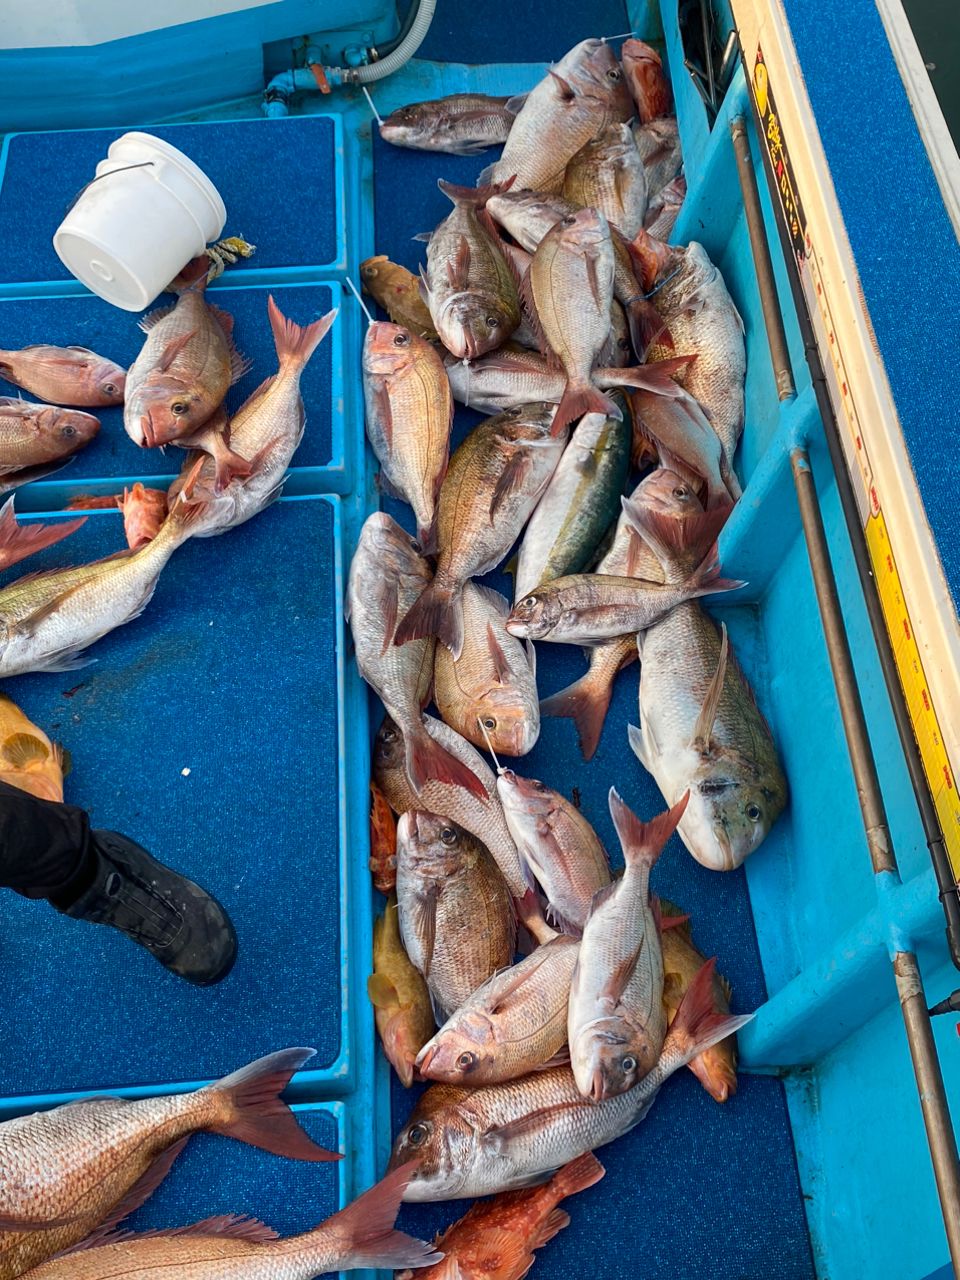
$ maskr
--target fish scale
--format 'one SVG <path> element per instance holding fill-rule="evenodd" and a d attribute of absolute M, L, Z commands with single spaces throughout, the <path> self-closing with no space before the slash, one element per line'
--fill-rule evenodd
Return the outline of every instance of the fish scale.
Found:
<path fill-rule="evenodd" d="M 63 461 L 93 439 L 100 431 L 100 421 L 94 416 L 77 410 L 60 408 L 3 396 L 0 400 L 0 475 Z"/>
<path fill-rule="evenodd" d="M 563 189 L 564 197 L 581 207 L 591 207 L 601 211 L 610 223 L 631 241 L 643 226 L 648 204 L 647 180 L 645 167 L 629 126 L 621 123 L 609 125 L 572 157 L 566 171 Z"/>

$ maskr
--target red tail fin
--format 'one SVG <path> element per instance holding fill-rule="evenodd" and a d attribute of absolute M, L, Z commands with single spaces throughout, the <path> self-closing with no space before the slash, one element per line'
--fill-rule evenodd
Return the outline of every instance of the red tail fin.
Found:
<path fill-rule="evenodd" d="M 685 1064 L 752 1020 L 753 1015 L 734 1016 L 717 1013 L 714 1006 L 713 979 L 716 962 L 715 957 L 706 961 L 694 978 L 686 992 L 668 1032 L 661 1058 L 674 1055 L 678 1060 L 677 1065 Z"/>
<path fill-rule="evenodd" d="M 573 719 L 576 726 L 583 760 L 590 760 L 596 752 L 612 694 L 615 672 L 610 672 L 608 677 L 598 680 L 591 669 L 577 681 L 540 702 L 541 714 L 550 717 Z"/>
<path fill-rule="evenodd" d="M 683 815 L 689 799 L 689 791 L 669 810 L 644 824 L 623 801 L 615 789 L 611 787 L 609 794 L 609 809 L 623 850 L 626 866 L 645 864 L 649 867 L 653 866 Z"/>
<path fill-rule="evenodd" d="M 459 659 L 462 653 L 464 637 L 462 594 L 460 584 L 447 584 L 434 579 L 410 608 L 397 627 L 394 637 L 394 643 L 400 645 L 419 638 L 434 635 L 449 649 L 455 659 Z"/>
<path fill-rule="evenodd" d="M 621 409 L 612 398 L 590 383 L 574 384 L 568 381 L 551 427 L 551 434 L 556 436 L 573 421 L 588 413 L 599 413 L 611 418 L 622 420 L 623 414 Z"/>
<path fill-rule="evenodd" d="M 295 363 L 304 367 L 331 327 L 338 313 L 338 309 L 334 309 L 316 321 L 303 328 L 283 315 L 271 295 L 268 299 L 268 313 L 280 365 Z"/>
<path fill-rule="evenodd" d="M 632 343 L 638 359 L 643 360 L 647 351 L 655 342 L 670 349 L 674 348 L 673 338 L 664 321 L 652 303 L 642 298 L 636 298 L 627 303 L 625 308 Z"/>
<path fill-rule="evenodd" d="M 684 391 L 674 379 L 676 374 L 680 373 L 698 357 L 694 354 L 673 357 L 630 368 L 602 368 L 594 370 L 594 378 L 598 385 L 608 388 L 618 386 L 632 387 L 673 398 L 680 398 Z"/>
<path fill-rule="evenodd" d="M 747 584 L 745 580 L 738 580 L 722 578 L 717 547 L 715 543 L 711 550 L 689 580 L 689 585 L 696 587 L 696 594 L 700 596 L 739 589 Z"/>
<path fill-rule="evenodd" d="M 87 517 L 82 517 L 49 525 L 36 524 L 18 525 L 14 509 L 14 500 L 11 496 L 0 510 L 0 570 L 8 568 L 29 556 L 64 539 L 85 523 Z"/>
<path fill-rule="evenodd" d="M 442 179 L 437 180 L 439 189 L 455 203 L 460 202 L 469 202 L 482 209 L 491 197 L 506 192 L 513 184 L 517 175 L 513 175 L 500 183 L 481 184 L 474 188 L 454 184 Z"/>
<path fill-rule="evenodd" d="M 208 1087 L 208 1091 L 223 1095 L 227 1114 L 219 1117 L 209 1126 L 212 1131 L 278 1155 L 308 1161 L 338 1160 L 342 1157 L 317 1145 L 298 1124 L 292 1112 L 279 1096 L 297 1070 L 314 1055 L 314 1049 L 292 1048 L 269 1055 L 254 1062 Z"/>
<path fill-rule="evenodd" d="M 555 1188 L 563 1197 L 568 1197 L 598 1183 L 605 1176 L 605 1169 L 592 1152 L 588 1152 L 571 1161 L 557 1172 L 551 1180 L 551 1187 Z"/>
<path fill-rule="evenodd" d="M 419 793 L 429 780 L 433 780 L 464 788 L 482 800 L 488 799 L 486 788 L 473 771 L 432 738 L 425 727 L 421 725 L 419 730 L 414 727 L 405 735 L 407 772 L 410 783 L 414 790 Z"/>
<path fill-rule="evenodd" d="M 338 1244 L 338 1258 L 328 1264 L 334 1269 L 374 1268 L 393 1269 L 408 1267 L 419 1268 L 441 1260 L 443 1256 L 426 1243 L 394 1229 L 394 1224 L 402 1198 L 416 1165 L 410 1162 L 392 1171 L 346 1208 L 335 1214 L 318 1227 L 314 1233 L 326 1241 L 332 1237 Z"/>

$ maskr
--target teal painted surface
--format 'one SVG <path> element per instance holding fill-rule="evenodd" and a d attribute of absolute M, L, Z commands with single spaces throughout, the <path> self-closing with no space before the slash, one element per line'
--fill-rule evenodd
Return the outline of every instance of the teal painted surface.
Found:
<path fill-rule="evenodd" d="M 781 406 L 776 400 L 727 129 L 729 119 L 747 106 L 740 72 L 711 135 L 698 97 L 683 72 L 674 12 L 664 3 L 663 30 L 690 174 L 698 174 L 674 238 L 701 238 L 721 267 L 745 321 L 748 348 L 747 427 L 738 461 L 747 492 L 721 543 L 724 566 L 749 580 L 745 607 L 728 612 L 732 636 L 772 721 L 792 785 L 791 808 L 746 871 L 770 1000 L 741 1040 L 744 1067 L 783 1073 L 818 1274 L 831 1280 L 936 1280 L 947 1253 L 887 951 L 893 924 L 917 946 L 931 1001 L 954 986 L 956 975 L 943 963 L 942 918 L 823 446 L 766 190 L 762 194 L 798 388 L 796 402 Z M 344 961 L 345 1018 L 352 1069 L 339 1080 L 302 1077 L 293 1086 L 297 1097 L 337 1096 L 351 1158 L 343 1167 L 341 1193 L 345 1199 L 382 1169 L 390 1134 L 387 1072 L 373 1045 L 372 1017 L 364 998 L 372 898 L 366 873 L 367 698 L 342 645 L 338 663 L 339 723 L 349 745 L 337 777 L 341 849 L 341 892 L 355 925 L 355 949 Z M 214 82 L 208 41 L 202 87 L 187 30 L 179 29 L 124 51 L 124 66 L 137 66 L 138 75 L 91 88 L 92 63 L 72 54 L 61 62 L 66 85 L 86 66 L 83 120 L 71 106 L 72 124 L 159 119 L 202 109 L 203 118 L 242 118 L 257 113 L 264 66 L 262 35 L 248 26 L 234 32 L 224 20 L 208 32 L 223 76 Z M 808 441 L 904 882 L 878 893 L 871 874 L 799 525 L 787 453 L 792 443 Z M 342 118 L 343 201 L 349 259 L 329 272 L 335 282 L 373 249 L 370 113 L 360 96 L 350 91 L 327 100 L 303 98 L 294 109 L 337 112 Z M 340 582 L 363 516 L 377 501 L 363 439 L 359 380 L 355 364 L 341 384 L 345 463 L 364 482 L 350 489 L 327 471 L 294 469 L 286 492 L 292 495 L 340 490 Z M 417 61 L 372 92 L 382 112 L 408 100 L 471 88 L 504 93 L 525 89 L 538 68 L 522 64 L 482 67 Z M 36 93 L 40 64 L 20 54 L 21 65 L 10 75 L 0 55 L 0 120 L 6 127 L 52 127 L 66 119 L 65 96 Z M 952 1103 L 960 1109 L 960 1051 L 951 1018 L 944 1018 L 936 1031 Z M 344 352 L 359 352 L 363 325 L 357 307 L 346 299 L 337 327 Z M 657 36 L 647 6 L 633 6 L 633 25 L 642 35 Z M 174 69 L 162 93 L 155 92 L 157 58 Z M 43 506 L 53 506 L 69 489 L 46 485 Z M 283 46 L 275 46 L 266 59 L 281 70 Z M 356 12 L 340 5 L 346 23 Z"/>

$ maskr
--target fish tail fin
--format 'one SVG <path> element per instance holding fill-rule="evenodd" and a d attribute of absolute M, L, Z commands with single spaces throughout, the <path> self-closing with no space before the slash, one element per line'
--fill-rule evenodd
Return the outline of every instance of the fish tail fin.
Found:
<path fill-rule="evenodd" d="M 315 1232 L 326 1240 L 332 1235 L 340 1244 L 339 1256 L 332 1269 L 379 1268 L 390 1270 L 405 1267 L 422 1267 L 441 1260 L 443 1255 L 426 1243 L 393 1228 L 404 1192 L 416 1167 L 413 1161 L 390 1172 L 379 1182 L 317 1228 Z"/>
<path fill-rule="evenodd" d="M 623 414 L 622 410 L 613 399 L 590 382 L 577 383 L 568 381 L 554 418 L 551 429 L 551 434 L 556 436 L 573 421 L 589 413 L 598 413 L 610 418 L 622 420 Z"/>
<path fill-rule="evenodd" d="M 701 596 L 735 590 L 747 585 L 745 580 L 729 579 L 722 577 L 717 546 L 715 542 L 707 555 L 695 571 L 688 584 L 695 589 L 695 594 Z M 729 508 L 720 510 L 722 515 L 729 515 Z"/>
<path fill-rule="evenodd" d="M 697 358 L 696 354 L 673 357 L 623 369 L 603 368 L 594 371 L 594 377 L 600 385 L 630 387 L 674 398 L 680 398 L 684 392 L 674 378 Z"/>
<path fill-rule="evenodd" d="M 647 508 L 624 496 L 621 500 L 622 509 L 631 525 L 653 551 L 664 568 L 673 563 L 678 556 L 693 553 L 701 555 L 713 546 L 732 509 L 729 505 L 716 507 L 682 520 L 677 520 L 655 509 Z M 709 562 L 705 561 L 695 573 L 699 584 L 701 571 L 706 571 Z"/>
<path fill-rule="evenodd" d="M 596 752 L 612 695 L 613 685 L 613 672 L 608 678 L 598 679 L 592 670 L 588 670 L 580 679 L 540 702 L 541 714 L 548 717 L 573 719 L 576 727 L 583 760 L 590 760 Z"/>
<path fill-rule="evenodd" d="M 611 787 L 609 794 L 609 809 L 623 850 L 626 866 L 644 866 L 648 869 L 652 868 L 682 817 L 689 799 L 689 791 L 669 810 L 646 823 L 642 822 L 624 802 L 615 788 Z"/>
<path fill-rule="evenodd" d="M 672 1071 L 689 1062 L 752 1020 L 753 1014 L 733 1016 L 716 1012 L 713 993 L 713 980 L 716 963 L 715 957 L 706 961 L 698 971 L 684 995 L 673 1021 L 670 1026 L 661 1056 Z"/>
<path fill-rule="evenodd" d="M 292 1048 L 268 1055 L 208 1086 L 204 1092 L 215 1095 L 218 1103 L 217 1112 L 209 1127 L 211 1131 L 280 1156 L 312 1162 L 338 1160 L 342 1157 L 317 1145 L 298 1124 L 292 1111 L 279 1096 L 292 1077 L 314 1054 L 315 1050 L 308 1048 Z"/>
<path fill-rule="evenodd" d="M 312 323 L 302 327 L 283 315 L 271 295 L 268 299 L 268 313 L 280 366 L 290 365 L 305 366 L 331 327 L 338 314 L 338 308 L 334 309 Z"/>
<path fill-rule="evenodd" d="M 18 525 L 14 507 L 14 498 L 10 497 L 0 510 L 0 568 L 7 568 L 35 553 L 55 544 L 70 535 L 86 522 L 87 516 L 47 525 L 38 524 Z"/>
<path fill-rule="evenodd" d="M 587 1152 L 561 1168 L 551 1180 L 551 1186 L 564 1198 L 577 1193 L 599 1182 L 605 1175 L 604 1167 L 592 1152 Z"/>
<path fill-rule="evenodd" d="M 438 187 L 453 203 L 464 202 L 476 205 L 478 209 L 482 209 L 490 198 L 495 195 L 501 194 L 509 189 L 515 181 L 516 174 L 501 182 L 483 182 L 484 175 L 488 171 L 484 169 L 479 185 L 475 187 L 464 186 L 451 183 L 443 179 L 438 179 Z"/>
<path fill-rule="evenodd" d="M 717 1103 L 725 1103 L 737 1090 L 736 1054 L 735 1050 L 728 1055 L 721 1052 L 722 1046 L 718 1044 L 696 1056 L 688 1064 L 689 1068 L 700 1082 L 702 1086 Z"/>
<path fill-rule="evenodd" d="M 464 788 L 482 800 L 488 799 L 486 788 L 473 771 L 432 738 L 422 723 L 419 728 L 414 727 L 405 735 L 406 749 L 406 766 L 410 784 L 418 794 L 429 780 L 433 780 Z"/>
<path fill-rule="evenodd" d="M 424 590 L 407 612 L 396 628 L 394 643 L 400 645 L 412 640 L 435 635 L 450 651 L 455 659 L 460 659 L 464 641 L 464 627 L 462 591 L 458 584 L 449 584 L 435 578 Z"/>

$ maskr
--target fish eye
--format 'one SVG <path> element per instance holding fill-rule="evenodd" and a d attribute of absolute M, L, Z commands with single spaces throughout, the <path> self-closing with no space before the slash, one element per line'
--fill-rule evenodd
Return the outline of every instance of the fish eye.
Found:
<path fill-rule="evenodd" d="M 629 1073 L 635 1070 L 637 1065 L 636 1058 L 631 1055 L 626 1055 L 621 1061 L 620 1066 L 625 1073 Z"/>
<path fill-rule="evenodd" d="M 398 736 L 398 731 L 396 727 L 392 725 L 382 727 L 380 734 L 383 741 L 388 743 L 395 742 Z"/>
<path fill-rule="evenodd" d="M 477 1056 L 474 1052 L 466 1051 L 459 1055 L 457 1062 L 458 1067 L 465 1071 L 472 1069 L 476 1065 Z"/>
<path fill-rule="evenodd" d="M 410 341 L 410 334 L 404 331 L 401 331 L 394 336 L 393 344 L 398 347 L 404 347 L 409 345 Z"/>
<path fill-rule="evenodd" d="M 67 424 L 61 427 L 60 430 L 60 435 L 64 438 L 72 438 L 76 436 L 77 430 L 75 426 Z"/>
<path fill-rule="evenodd" d="M 755 803 L 750 803 L 746 809 L 746 814 L 751 821 L 755 822 L 759 821 L 762 815 L 762 812 L 759 806 Z"/>
<path fill-rule="evenodd" d="M 499 318 L 497 315 L 491 314 L 485 317 L 486 324 L 491 327 L 496 327 L 499 323 Z"/>
<path fill-rule="evenodd" d="M 441 830 L 440 835 L 441 842 L 448 846 L 455 844 L 457 840 L 457 833 L 452 827 L 446 827 Z"/>
<path fill-rule="evenodd" d="M 571 214 L 564 217 L 561 221 L 561 225 L 566 226 L 572 226 L 576 224 L 576 216 Z"/>
<path fill-rule="evenodd" d="M 489 716 L 484 718 L 482 722 L 484 727 L 489 730 L 494 730 L 497 726 L 496 718 L 492 716 Z"/>
<path fill-rule="evenodd" d="M 102 389 L 104 393 L 111 396 L 118 394 L 118 388 L 113 382 L 110 382 L 103 384 Z"/>
<path fill-rule="evenodd" d="M 529 610 L 535 607 L 538 603 L 538 598 L 534 595 L 530 595 L 523 600 L 520 607 Z"/>
<path fill-rule="evenodd" d="M 546 786 L 543 781 L 539 780 L 533 780 L 532 785 L 533 789 L 539 792 L 544 792 L 547 790 Z"/>
<path fill-rule="evenodd" d="M 418 1123 L 411 1126 L 407 1133 L 407 1140 L 411 1146 L 418 1147 L 422 1145 L 426 1140 L 428 1136 L 428 1130 L 426 1126 Z"/>
<path fill-rule="evenodd" d="M 522 409 L 519 407 L 515 407 L 505 412 L 505 417 L 509 419 L 516 419 L 520 417 L 522 413 Z"/>
<path fill-rule="evenodd" d="M 688 491 L 685 486 L 679 485 L 672 490 L 673 496 L 678 499 L 684 498 L 688 495 Z"/>
<path fill-rule="evenodd" d="M 189 407 L 185 402 L 179 401 L 174 401 L 171 405 L 171 410 L 174 415 L 181 416 L 187 413 Z"/>
<path fill-rule="evenodd" d="M 619 68 L 611 68 L 607 73 L 607 77 L 614 82 L 621 80 L 621 73 Z"/>

